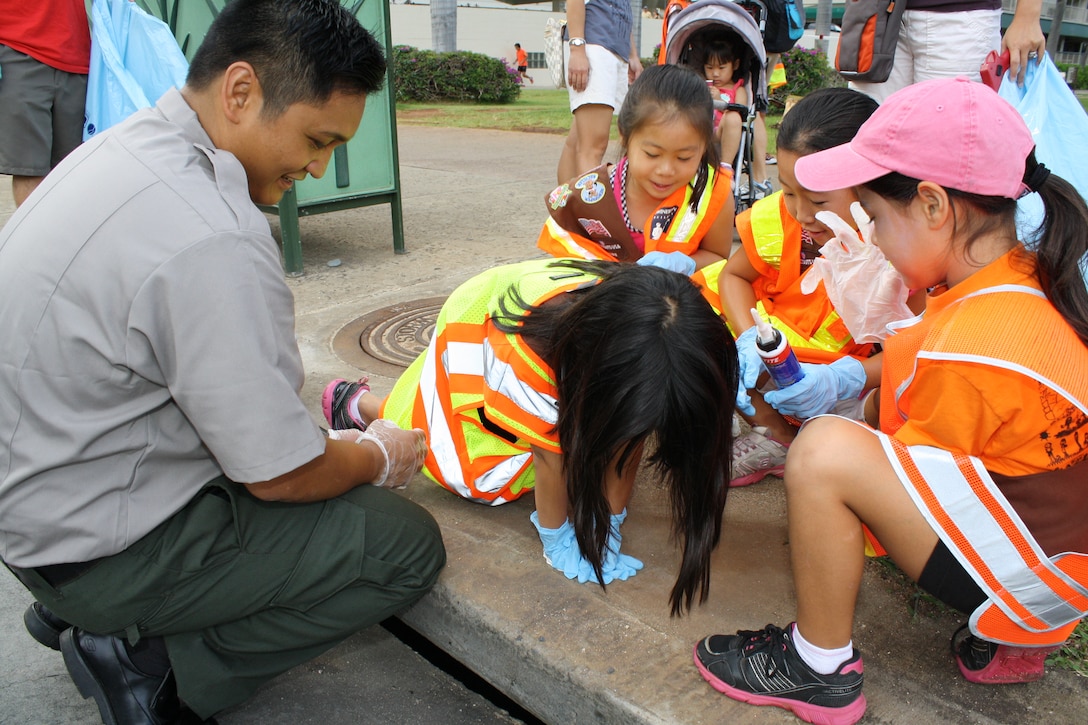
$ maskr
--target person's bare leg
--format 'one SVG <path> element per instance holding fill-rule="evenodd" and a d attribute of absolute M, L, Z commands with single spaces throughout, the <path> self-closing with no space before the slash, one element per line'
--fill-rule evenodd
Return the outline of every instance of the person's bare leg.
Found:
<path fill-rule="evenodd" d="M 12 176 L 12 189 L 15 205 L 18 208 L 37 187 L 43 181 L 44 177 L 38 176 Z"/>
<path fill-rule="evenodd" d="M 743 413 L 740 414 L 750 425 L 766 427 L 771 438 L 786 445 L 790 445 L 797 433 L 797 427 L 790 423 L 776 410 L 769 404 L 765 402 L 762 396 L 757 390 L 749 391 L 752 404 L 756 411 L 754 415 L 750 416 Z"/>
<path fill-rule="evenodd" d="M 797 598 L 797 625 L 806 640 L 818 647 L 832 649 L 845 646 L 851 639 L 855 606 L 864 566 L 863 520 L 906 575 L 917 580 L 938 540 L 894 472 L 876 435 L 844 418 L 824 417 L 810 421 L 795 439 L 787 459 L 785 478 L 792 568 Z"/>
<path fill-rule="evenodd" d="M 636 476 L 642 457 L 644 449 L 644 444 L 640 444 L 634 453 L 628 460 L 621 474 L 617 474 L 616 467 L 618 456 L 610 462 L 606 474 L 605 488 L 611 511 L 614 514 L 621 513 L 626 507 L 631 498 Z"/>
<path fill-rule="evenodd" d="M 613 113 L 612 107 L 602 104 L 586 104 L 576 109 L 572 115 L 571 127 L 561 155 L 557 173 L 557 181 L 561 184 L 580 174 L 601 164 L 608 147 Z"/>
<path fill-rule="evenodd" d="M 719 125 L 718 132 L 720 136 L 720 148 L 721 160 L 735 166 L 740 143 L 742 131 L 742 121 L 740 115 L 734 112 L 727 112 L 723 117 Z"/>
<path fill-rule="evenodd" d="M 767 170 L 766 157 L 768 140 L 764 112 L 759 112 L 756 117 L 753 124 L 753 149 L 752 174 L 756 182 L 761 183 L 769 179 Z"/>

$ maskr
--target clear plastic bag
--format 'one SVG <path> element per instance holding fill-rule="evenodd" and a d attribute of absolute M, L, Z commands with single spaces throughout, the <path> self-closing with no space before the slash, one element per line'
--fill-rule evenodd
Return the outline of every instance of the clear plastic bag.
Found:
<path fill-rule="evenodd" d="M 1027 62 L 1023 86 L 1019 86 L 1007 73 L 1002 77 L 999 94 L 1013 105 L 1024 120 L 1036 142 L 1036 159 L 1071 184 L 1088 200 L 1088 146 L 1084 143 L 1088 135 L 1088 115 L 1066 83 L 1064 76 L 1047 53 L 1036 63 Z M 1026 243 L 1031 243 L 1043 218 L 1043 204 L 1038 194 L 1028 194 L 1018 201 L 1017 224 L 1020 239 Z"/>

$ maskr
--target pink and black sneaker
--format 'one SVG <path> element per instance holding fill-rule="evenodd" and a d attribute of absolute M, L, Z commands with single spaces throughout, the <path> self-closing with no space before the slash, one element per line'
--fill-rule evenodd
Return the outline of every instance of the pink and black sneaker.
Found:
<path fill-rule="evenodd" d="M 322 412 L 331 429 L 336 430 L 347 430 L 351 429 L 366 430 L 367 424 L 358 417 L 356 406 L 349 404 L 356 398 L 360 391 L 369 392 L 368 378 L 365 377 L 356 382 L 351 382 L 344 379 L 337 379 L 330 382 L 326 387 L 322 396 Z"/>
<path fill-rule="evenodd" d="M 695 663 L 701 674 L 715 689 L 733 699 L 755 705 L 771 705 L 789 710 L 804 721 L 824 725 L 852 725 L 862 718 L 866 709 L 866 701 L 861 691 L 863 680 L 863 665 L 860 653 L 854 648 L 853 656 L 834 673 L 826 675 L 817 673 L 810 669 L 799 656 L 792 641 L 793 624 L 783 629 L 770 625 L 760 631 L 740 631 L 735 635 L 711 635 L 696 645 L 694 653 Z"/>
<path fill-rule="evenodd" d="M 951 644 L 960 671 L 968 681 L 980 684 L 1007 684 L 1037 681 L 1044 676 L 1046 657 L 1057 650 L 1061 646 L 1035 647 L 1017 647 L 984 640 L 970 633 L 965 623 L 953 636 Z"/>

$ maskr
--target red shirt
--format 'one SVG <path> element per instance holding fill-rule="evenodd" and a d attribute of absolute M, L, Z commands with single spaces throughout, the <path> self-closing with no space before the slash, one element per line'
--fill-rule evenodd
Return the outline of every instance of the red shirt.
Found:
<path fill-rule="evenodd" d="M 86 8 L 84 0 L 0 0 L 0 43 L 28 55 L 45 64 L 63 71 L 80 74 L 88 74 L 90 50 L 90 33 Z"/>

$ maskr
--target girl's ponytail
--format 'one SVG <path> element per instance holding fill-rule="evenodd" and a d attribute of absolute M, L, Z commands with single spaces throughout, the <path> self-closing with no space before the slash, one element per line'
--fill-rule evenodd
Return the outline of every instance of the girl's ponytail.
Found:
<path fill-rule="evenodd" d="M 1034 150 L 1027 160 L 1024 181 L 1042 197 L 1045 212 L 1038 239 L 1033 249 L 1036 260 L 1036 273 L 1043 291 L 1058 311 L 1069 323 L 1082 341 L 1088 346 L 1088 288 L 1084 274 L 1088 268 L 1088 206 L 1077 190 L 1065 180 L 1051 173 L 1036 161 Z"/>

